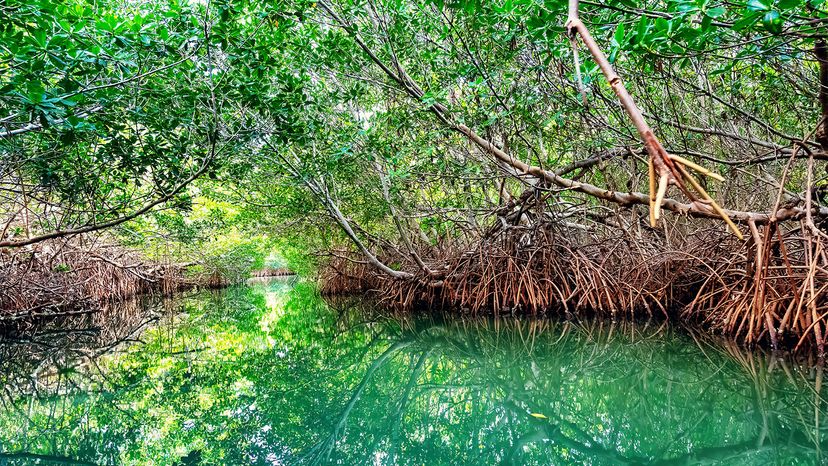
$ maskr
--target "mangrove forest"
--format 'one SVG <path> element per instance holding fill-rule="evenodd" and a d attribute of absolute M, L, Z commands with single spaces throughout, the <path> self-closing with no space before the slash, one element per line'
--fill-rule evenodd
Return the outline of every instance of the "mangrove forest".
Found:
<path fill-rule="evenodd" d="M 0 465 L 240 465 L 745 464 L 828 465 L 828 391 L 822 384 L 828 337 L 828 1 L 810 0 L 0 0 Z"/>

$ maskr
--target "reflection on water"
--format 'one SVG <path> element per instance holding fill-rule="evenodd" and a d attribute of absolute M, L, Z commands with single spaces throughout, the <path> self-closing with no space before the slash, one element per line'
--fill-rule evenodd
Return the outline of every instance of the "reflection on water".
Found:
<path fill-rule="evenodd" d="M 826 410 L 821 369 L 719 344 L 708 344 L 660 325 L 501 320 L 404 319 L 384 316 L 352 301 L 326 304 L 305 284 L 276 280 L 164 302 L 110 312 L 111 316 L 92 316 L 74 322 L 75 332 L 58 326 L 35 335 L 20 332 L 0 345 L 3 392 L 0 416 L 0 464 L 572 464 L 817 464 L 826 460 Z"/>

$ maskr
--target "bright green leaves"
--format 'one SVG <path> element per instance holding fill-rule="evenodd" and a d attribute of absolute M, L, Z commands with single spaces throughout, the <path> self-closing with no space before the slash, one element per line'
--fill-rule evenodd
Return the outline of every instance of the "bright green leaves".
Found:
<path fill-rule="evenodd" d="M 206 108 L 205 63 L 199 5 L 187 1 L 105 2 L 70 0 L 66 2 L 6 0 L 0 12 L 0 155 L 8 163 L 18 165 L 18 173 L 27 178 L 45 204 L 58 205 L 67 218 L 57 220 L 69 227 L 110 220 L 130 212 L 150 199 L 168 194 L 206 157 L 209 129 L 215 116 Z M 173 203 L 172 208 L 184 208 L 187 202 Z"/>
<path fill-rule="evenodd" d="M 763 54 L 774 47 L 784 43 L 782 38 L 801 38 L 807 42 L 814 30 L 810 18 L 827 16 L 825 13 L 802 0 L 746 0 L 741 3 L 727 3 L 714 0 L 670 0 L 665 8 L 657 8 L 644 2 L 629 1 L 618 7 L 610 9 L 599 6 L 582 6 L 582 13 L 591 23 L 606 24 L 610 32 L 610 57 L 614 59 L 619 55 L 614 47 L 631 52 L 678 58 L 710 53 L 722 44 L 743 42 L 746 36 L 760 35 L 761 41 L 754 41 L 747 45 L 752 54 Z"/>
<path fill-rule="evenodd" d="M 783 21 L 778 11 L 771 9 L 772 5 L 768 4 L 768 0 L 749 0 L 746 4 L 746 9 L 741 18 L 733 24 L 734 30 L 741 31 L 749 29 L 761 19 L 761 23 L 767 31 L 777 33 L 781 31 Z"/>
<path fill-rule="evenodd" d="M 753 11 L 748 11 L 741 16 L 738 20 L 734 22 L 732 26 L 733 30 L 739 32 L 744 31 L 753 26 L 758 20 L 762 15 L 762 13 Z"/>
<path fill-rule="evenodd" d="M 775 35 L 783 33 L 787 16 L 793 18 L 797 16 L 801 17 L 812 15 L 809 11 L 803 9 L 803 0 L 748 0 L 741 15 L 733 24 L 733 29 L 742 32 L 748 32 L 760 25 L 764 32 L 770 33 Z M 813 3 L 808 7 L 814 7 Z M 792 27 L 798 27 L 794 23 Z"/>
<path fill-rule="evenodd" d="M 767 0 L 748 0 L 746 4 L 747 11 L 765 11 L 770 9 L 769 5 L 764 2 Z"/>
<path fill-rule="evenodd" d="M 619 22 L 617 25 L 611 41 L 611 47 L 608 59 L 611 63 L 615 63 L 621 50 L 622 50 L 629 44 L 629 39 L 625 32 L 626 32 L 625 23 Z"/>
<path fill-rule="evenodd" d="M 458 187 L 416 187 L 419 175 L 436 171 L 456 179 L 487 174 L 485 164 L 468 156 L 459 136 L 443 129 L 428 108 L 436 102 L 447 107 L 453 121 L 476 128 L 520 158 L 551 164 L 574 159 L 575 151 L 610 146 L 627 130 L 615 107 L 600 99 L 606 85 L 590 55 L 581 49 L 579 65 L 592 110 L 578 102 L 572 49 L 564 31 L 566 0 L 425 1 L 421 2 L 346 0 L 327 2 L 349 25 L 343 28 L 310 0 L 91 2 L 80 0 L 61 2 L 6 0 L 16 12 L 0 21 L 0 119 L 12 129 L 35 123 L 42 131 L 25 134 L 25 143 L 5 144 L 0 150 L 13 150 L 17 160 L 39 160 L 27 173 L 73 199 L 118 200 L 118 205 L 129 204 L 128 193 L 147 194 L 168 189 L 206 154 L 205 140 L 221 136 L 227 145 L 213 174 L 217 179 L 252 180 L 267 187 L 262 205 L 290 204 L 293 217 L 313 207 L 302 187 L 303 177 L 324 176 L 349 214 L 381 225 L 387 211 L 370 205 L 380 197 L 370 160 L 386 161 L 392 191 L 414 206 L 428 196 L 447 207 L 466 206 Z M 635 94 L 648 100 L 641 107 L 673 108 L 662 96 L 673 92 L 657 88 L 669 75 L 695 83 L 700 72 L 736 100 L 744 99 L 743 89 L 770 87 L 763 78 L 740 79 L 734 71 L 796 56 L 809 47 L 806 24 L 824 13 L 809 10 L 805 0 L 671 0 L 581 3 L 583 19 Z M 393 72 L 403 68 L 422 93 L 412 100 L 396 80 L 389 78 L 354 40 L 354 33 Z M 293 161 L 300 176 L 291 178 L 281 156 Z M 538 141 L 548 144 L 548 152 L 539 156 Z M 606 119 L 606 128 L 585 123 Z M 601 119 L 578 118 L 599 112 Z M 686 114 L 675 121 L 694 121 Z"/>
<path fill-rule="evenodd" d="M 641 44 L 645 43 L 648 39 L 652 41 L 653 37 L 648 37 L 648 33 L 650 30 L 650 19 L 644 16 L 639 19 L 635 31 L 635 35 L 637 42 Z M 664 18 L 658 18 L 663 19 Z"/>
<path fill-rule="evenodd" d="M 25 112 L 33 110 L 46 120 L 72 115 L 75 105 L 95 100 L 112 100 L 118 97 L 118 89 L 108 88 L 92 93 L 83 92 L 85 88 L 92 87 L 139 72 L 138 60 L 146 61 L 159 52 L 165 57 L 171 50 L 178 50 L 190 31 L 175 31 L 177 20 L 161 20 L 155 12 L 148 8 L 141 13 L 110 10 L 93 10 L 81 2 L 60 3 L 55 5 L 45 2 L 23 2 L 9 1 L 0 16 L 3 26 L 0 31 L 0 69 L 7 66 L 11 72 L 0 74 L 0 98 L 8 104 L 0 107 L 0 118 L 21 111 Z M 136 47 L 144 47 L 146 51 L 136 51 Z"/>
<path fill-rule="evenodd" d="M 623 22 L 619 22 L 616 27 L 615 31 L 613 35 L 614 44 L 620 47 L 624 47 L 627 42 L 625 36 L 625 26 Z"/>
<path fill-rule="evenodd" d="M 526 18 L 526 26 L 534 39 L 540 42 L 549 42 L 557 40 L 563 31 L 562 24 L 563 19 L 560 11 L 551 11 L 541 6 L 528 9 Z"/>
<path fill-rule="evenodd" d="M 777 7 L 783 11 L 792 10 L 798 8 L 801 4 L 803 0 L 779 0 L 777 3 Z"/>

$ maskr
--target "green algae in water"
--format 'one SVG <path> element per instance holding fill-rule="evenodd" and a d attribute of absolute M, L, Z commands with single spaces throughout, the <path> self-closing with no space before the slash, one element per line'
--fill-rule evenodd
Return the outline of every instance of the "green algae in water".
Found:
<path fill-rule="evenodd" d="M 5 342 L 2 347 L 3 404 L 0 419 L 0 461 L 6 464 L 264 464 L 418 464 L 819 464 L 826 461 L 826 409 L 821 369 L 721 344 L 706 344 L 665 326 L 601 322 L 574 323 L 537 320 L 463 320 L 387 317 L 356 301 L 323 302 L 307 284 L 279 279 L 150 306 L 161 316 L 157 323 L 142 309 L 124 309 L 73 332 L 54 330 Z"/>

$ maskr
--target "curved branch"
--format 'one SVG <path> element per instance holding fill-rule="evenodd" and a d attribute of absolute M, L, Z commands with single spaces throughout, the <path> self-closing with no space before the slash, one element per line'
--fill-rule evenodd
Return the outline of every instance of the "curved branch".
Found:
<path fill-rule="evenodd" d="M 203 174 L 210 164 L 211 158 L 206 160 L 200 168 L 189 177 L 177 185 L 173 190 L 161 197 L 145 204 L 139 209 L 127 215 L 104 223 L 88 225 L 76 228 L 63 230 L 58 230 L 32 237 L 18 240 L 10 240 L 0 241 L 0 248 L 20 247 L 40 242 L 51 239 L 93 232 L 113 227 L 119 225 L 136 218 L 148 212 L 155 207 L 168 201 L 180 192 L 193 181 Z"/>

